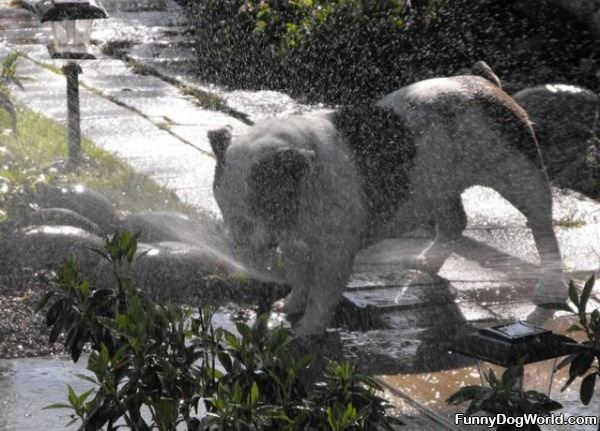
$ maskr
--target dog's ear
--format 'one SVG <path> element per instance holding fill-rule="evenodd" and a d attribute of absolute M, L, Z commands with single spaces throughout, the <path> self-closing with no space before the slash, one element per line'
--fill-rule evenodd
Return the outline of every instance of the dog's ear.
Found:
<path fill-rule="evenodd" d="M 219 163 L 224 163 L 225 159 L 225 154 L 232 140 L 231 126 L 227 126 L 220 129 L 208 131 L 207 135 L 211 146 L 214 153 Z"/>

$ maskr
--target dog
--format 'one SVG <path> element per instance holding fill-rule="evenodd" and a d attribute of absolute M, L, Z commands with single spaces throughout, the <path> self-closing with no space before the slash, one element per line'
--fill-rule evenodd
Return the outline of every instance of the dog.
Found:
<path fill-rule="evenodd" d="M 256 258 L 275 254 L 292 289 L 283 308 L 289 315 L 297 315 L 293 329 L 300 336 L 322 333 L 327 326 L 350 277 L 354 258 L 359 250 L 384 238 L 395 237 L 433 220 L 435 226 L 435 240 L 417 259 L 430 272 L 438 272 L 467 225 L 460 194 L 471 185 L 492 187 L 524 214 L 532 231 L 543 268 L 533 301 L 537 304 L 563 301 L 565 296 L 560 250 L 552 227 L 552 196 L 542 157 L 526 112 L 491 79 L 473 74 L 420 81 L 389 94 L 374 103 L 323 112 L 266 120 L 250 128 L 248 133 L 233 140 L 229 130 L 221 129 L 209 132 L 208 136 L 217 161 L 214 182 L 214 195 L 237 250 Z"/>

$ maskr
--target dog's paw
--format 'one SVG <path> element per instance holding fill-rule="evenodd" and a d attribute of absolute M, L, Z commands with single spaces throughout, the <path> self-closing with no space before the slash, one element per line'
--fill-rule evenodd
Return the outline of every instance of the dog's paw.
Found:
<path fill-rule="evenodd" d="M 273 304 L 273 311 L 285 314 L 288 321 L 293 324 L 301 318 L 304 311 L 304 307 L 299 304 L 294 304 L 290 305 L 285 299 L 281 299 Z"/>
<path fill-rule="evenodd" d="M 325 332 L 326 326 L 321 323 L 318 319 L 311 319 L 304 315 L 295 324 L 292 329 L 293 334 L 297 337 L 308 337 L 321 335 Z"/>
<path fill-rule="evenodd" d="M 547 308 L 542 307 L 538 305 L 525 319 L 525 321 L 532 323 L 536 325 L 542 325 L 549 320 L 553 318 L 555 311 Z"/>
<path fill-rule="evenodd" d="M 445 257 L 441 258 L 433 253 L 429 253 L 427 256 L 422 254 L 414 257 L 409 260 L 408 265 L 409 268 L 431 274 L 437 274 L 443 265 L 445 261 Z"/>
<path fill-rule="evenodd" d="M 568 292 L 566 285 L 563 282 L 561 273 L 554 273 L 550 274 L 543 274 L 537 284 L 533 302 L 536 304 L 563 303 L 567 300 Z"/>
<path fill-rule="evenodd" d="M 307 292 L 302 289 L 296 288 L 284 299 L 277 302 L 277 307 L 276 311 L 288 314 L 289 315 L 301 314 L 305 311 L 307 298 L 306 297 Z"/>

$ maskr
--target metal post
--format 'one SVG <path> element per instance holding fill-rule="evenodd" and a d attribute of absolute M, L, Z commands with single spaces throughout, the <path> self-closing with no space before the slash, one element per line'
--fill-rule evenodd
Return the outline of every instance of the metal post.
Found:
<path fill-rule="evenodd" d="M 68 143 L 69 155 L 68 166 L 73 167 L 78 166 L 82 158 L 81 144 L 80 121 L 79 94 L 79 83 L 78 76 L 82 71 L 79 65 L 73 62 L 68 62 L 62 69 L 67 79 L 67 98 L 68 120 Z"/>

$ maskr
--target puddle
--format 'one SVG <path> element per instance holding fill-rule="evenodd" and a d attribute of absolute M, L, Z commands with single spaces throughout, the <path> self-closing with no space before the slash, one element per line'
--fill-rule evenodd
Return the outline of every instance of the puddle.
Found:
<path fill-rule="evenodd" d="M 415 401 L 439 414 L 451 422 L 455 413 L 464 411 L 466 404 L 458 408 L 447 405 L 446 399 L 463 386 L 481 384 L 480 374 L 477 364 L 473 364 L 444 371 L 439 371 L 424 373 L 411 373 L 379 376 L 385 383 L 407 395 Z M 559 411 L 569 416 L 580 415 L 596 415 L 600 407 L 600 390 L 597 386 L 594 397 L 588 406 L 583 406 L 579 399 L 579 387 L 581 379 L 576 380 L 563 392 L 559 391 L 568 379 L 568 367 L 564 367 L 555 374 L 550 397 L 563 404 L 563 409 Z M 527 365 L 526 374 L 530 376 L 541 376 L 530 380 L 534 388 L 538 390 L 546 383 L 547 371 L 549 367 L 548 361 Z M 415 406 L 400 397 L 386 391 L 386 396 L 390 398 L 395 407 L 404 414 L 415 414 Z M 546 327 L 557 333 L 566 333 L 566 329 L 573 323 L 574 319 L 560 318 L 549 322 Z M 565 428 L 555 427 L 544 427 L 544 431 L 557 431 Z M 577 428 L 582 431 L 596 431 L 595 426 Z M 462 356 L 450 354 L 449 356 Z"/>

